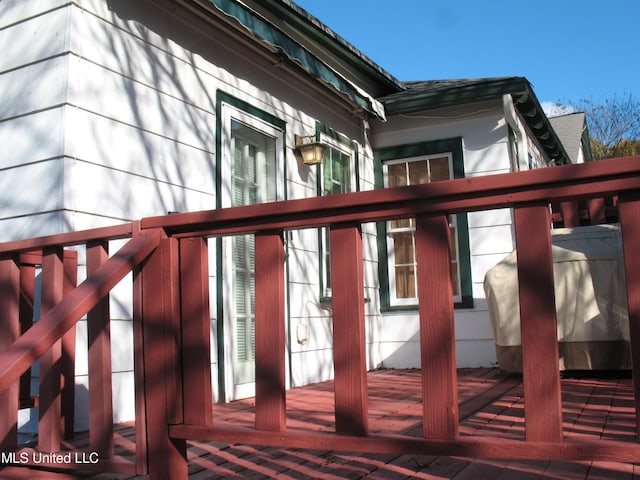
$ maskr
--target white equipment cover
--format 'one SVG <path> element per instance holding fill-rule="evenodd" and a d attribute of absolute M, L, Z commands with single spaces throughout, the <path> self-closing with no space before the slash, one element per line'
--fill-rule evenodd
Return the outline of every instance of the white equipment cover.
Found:
<path fill-rule="evenodd" d="M 631 369 L 626 288 L 620 231 L 619 225 L 599 225 L 584 227 L 556 229 L 552 231 L 552 246 L 557 324 L 561 370 L 614 370 Z M 484 286 L 496 347 L 496 352 L 499 366 L 508 371 L 522 372 L 520 320 L 517 277 L 516 250 L 487 272 L 484 282 Z"/>

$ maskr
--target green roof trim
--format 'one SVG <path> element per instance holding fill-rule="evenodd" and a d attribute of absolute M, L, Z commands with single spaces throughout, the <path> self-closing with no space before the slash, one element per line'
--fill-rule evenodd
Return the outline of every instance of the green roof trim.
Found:
<path fill-rule="evenodd" d="M 381 99 L 385 107 L 386 115 L 394 115 L 405 114 L 432 109 L 488 100 L 496 100 L 501 99 L 503 95 L 508 94 L 512 96 L 515 107 L 549 158 L 561 164 L 571 163 L 569 157 L 552 127 L 547 117 L 537 99 L 527 79 L 523 77 L 500 77 L 494 78 L 409 82 L 405 83 L 407 90 L 389 95 Z"/>
<path fill-rule="evenodd" d="M 245 6 L 233 0 L 205 0 L 209 4 L 228 17 L 232 18 L 237 24 L 254 37 L 261 41 L 265 42 L 294 62 L 313 77 L 320 80 L 336 89 L 340 93 L 347 97 L 355 106 L 379 117 L 384 117 L 384 112 L 381 107 L 375 105 L 376 101 L 362 94 L 349 82 L 339 75 L 327 65 L 280 29 Z"/>
<path fill-rule="evenodd" d="M 292 26 L 314 42 L 321 46 L 337 58 L 346 63 L 368 79 L 378 84 L 378 95 L 388 94 L 405 88 L 402 82 L 385 70 L 379 65 L 369 58 L 353 45 L 308 12 L 290 0 L 256 0 L 273 12 L 287 24 Z"/>

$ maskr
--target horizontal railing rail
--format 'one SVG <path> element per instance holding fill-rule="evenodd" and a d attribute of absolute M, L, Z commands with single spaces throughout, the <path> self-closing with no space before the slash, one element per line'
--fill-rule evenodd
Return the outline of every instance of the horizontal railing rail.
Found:
<path fill-rule="evenodd" d="M 422 185 L 148 218 L 116 230 L 95 230 L 0 244 L 0 258 L 4 258 L 3 281 L 11 287 L 0 301 L 14 320 L 17 270 L 9 264 L 21 255 L 41 251 L 43 263 L 64 246 L 84 242 L 96 248 L 108 239 L 133 237 L 118 257 L 102 258 L 84 283 L 64 295 L 52 294 L 54 304 L 33 327 L 0 348 L 0 392 L 10 392 L 34 360 L 54 346 L 81 316 L 98 306 L 118 278 L 135 269 L 133 304 L 136 357 L 136 387 L 141 399 L 136 420 L 144 446 L 137 455 L 137 472 L 149 470 L 152 478 L 187 478 L 186 440 L 193 439 L 306 448 L 331 448 L 337 450 L 477 456 L 631 461 L 640 457 L 638 442 L 566 439 L 563 430 L 551 249 L 551 203 L 616 196 L 623 241 L 637 422 L 640 402 L 640 255 L 640 156 L 585 164 L 564 166 L 525 172 L 459 179 Z M 512 207 L 516 237 L 522 342 L 526 440 L 507 441 L 489 437 L 460 437 L 459 426 L 454 322 L 450 277 L 449 214 Z M 369 430 L 367 401 L 362 237 L 361 224 L 409 217 L 415 218 L 423 404 L 423 438 L 371 434 Z M 335 396 L 335 434 L 287 430 L 285 379 L 285 258 L 283 237 L 286 230 L 326 227 L 330 230 L 333 297 L 332 301 Z M 207 238 L 255 233 L 256 400 L 254 429 L 222 428 L 216 425 L 212 400 L 209 334 L 210 327 Z"/>

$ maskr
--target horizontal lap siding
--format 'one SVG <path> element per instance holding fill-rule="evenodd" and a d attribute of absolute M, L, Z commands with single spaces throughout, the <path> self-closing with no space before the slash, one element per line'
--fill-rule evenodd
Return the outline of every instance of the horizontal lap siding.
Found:
<path fill-rule="evenodd" d="M 67 6 L 59 7 L 62 2 L 48 1 L 0 2 L 0 49 L 3 53 L 0 59 L 0 143 L 3 153 L 0 160 L 0 188 L 4 199 L 0 216 L 0 241 L 57 233 L 65 228 L 62 211 L 63 203 L 60 187 L 63 183 L 64 115 L 67 87 L 67 75 L 69 59 L 68 30 L 71 9 Z"/>

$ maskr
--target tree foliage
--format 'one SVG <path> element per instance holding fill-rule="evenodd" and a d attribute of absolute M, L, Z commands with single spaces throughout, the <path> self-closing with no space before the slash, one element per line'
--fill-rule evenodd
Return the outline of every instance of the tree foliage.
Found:
<path fill-rule="evenodd" d="M 585 111 L 589 132 L 591 139 L 591 152 L 594 160 L 640 154 L 640 102 L 630 94 L 612 97 L 601 103 L 597 103 L 590 100 L 584 100 L 574 107 L 576 110 Z"/>

